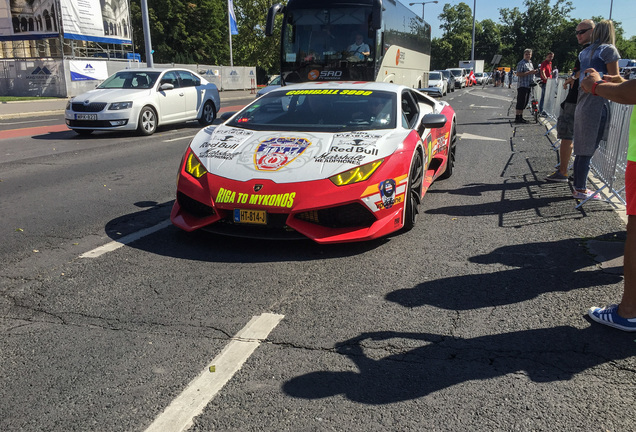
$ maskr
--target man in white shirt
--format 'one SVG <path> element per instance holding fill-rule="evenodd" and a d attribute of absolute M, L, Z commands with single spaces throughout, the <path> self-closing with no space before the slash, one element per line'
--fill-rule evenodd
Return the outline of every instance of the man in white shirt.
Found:
<path fill-rule="evenodd" d="M 368 44 L 364 43 L 362 34 L 357 33 L 356 36 L 356 42 L 349 46 L 348 51 L 350 57 L 355 57 L 359 61 L 364 60 L 364 57 L 370 55 L 370 48 Z"/>

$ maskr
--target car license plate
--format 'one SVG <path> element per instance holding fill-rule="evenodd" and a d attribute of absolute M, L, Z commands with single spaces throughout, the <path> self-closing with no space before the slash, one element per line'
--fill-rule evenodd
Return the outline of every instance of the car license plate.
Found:
<path fill-rule="evenodd" d="M 267 216 L 266 211 L 259 210 L 234 209 L 234 223 L 258 224 L 267 225 Z"/>
<path fill-rule="evenodd" d="M 75 119 L 78 120 L 97 120 L 97 115 L 95 114 L 75 114 Z"/>

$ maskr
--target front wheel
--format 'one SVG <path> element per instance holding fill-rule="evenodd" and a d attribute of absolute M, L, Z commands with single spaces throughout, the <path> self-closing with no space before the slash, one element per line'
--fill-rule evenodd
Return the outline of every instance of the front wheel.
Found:
<path fill-rule="evenodd" d="M 204 126 L 209 125 L 216 119 L 216 113 L 214 105 L 211 101 L 207 101 L 202 109 L 201 116 L 198 120 L 199 123 Z"/>
<path fill-rule="evenodd" d="M 141 111 L 139 116 L 138 131 L 141 135 L 147 136 L 152 135 L 156 131 L 157 127 L 157 116 L 154 110 L 151 107 L 147 106 L 141 109 Z"/>
<path fill-rule="evenodd" d="M 409 178 L 406 197 L 404 221 L 404 231 L 409 231 L 415 226 L 419 212 L 419 206 L 421 202 L 421 197 L 424 171 L 422 154 L 416 149 L 412 162 Z"/>

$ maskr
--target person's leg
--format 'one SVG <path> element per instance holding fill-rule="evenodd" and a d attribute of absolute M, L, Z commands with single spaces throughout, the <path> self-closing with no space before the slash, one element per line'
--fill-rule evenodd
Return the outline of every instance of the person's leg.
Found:
<path fill-rule="evenodd" d="M 627 231 L 627 238 L 625 243 L 624 256 L 624 283 L 622 299 L 619 305 L 614 304 L 606 307 L 592 307 L 588 310 L 588 314 L 591 319 L 602 324 L 617 328 L 626 331 L 632 331 L 636 332 L 636 162 L 628 161 L 625 177 L 626 212 L 628 216 Z"/>
<path fill-rule="evenodd" d="M 575 190 L 580 191 L 587 191 L 587 178 L 589 173 L 590 167 L 591 156 L 576 155 L 574 163 L 574 186 Z"/>
<path fill-rule="evenodd" d="M 569 163 L 572 153 L 573 145 L 573 141 L 570 139 L 562 139 L 559 151 L 560 162 L 559 171 L 563 176 L 568 177 L 568 169 Z"/>
<path fill-rule="evenodd" d="M 525 108 L 527 106 L 530 94 L 530 88 L 524 87 L 519 87 L 517 93 L 517 103 L 515 109 L 516 116 L 516 120 L 522 119 L 522 115 Z"/>
<path fill-rule="evenodd" d="M 545 84 L 541 84 L 541 95 L 539 105 L 539 113 L 543 113 L 543 108 L 545 97 L 545 92 L 546 86 Z"/>
<path fill-rule="evenodd" d="M 628 216 L 627 233 L 627 238 L 625 243 L 624 256 L 624 289 L 622 299 L 618 311 L 619 315 L 625 318 L 636 318 L 636 214 Z"/>

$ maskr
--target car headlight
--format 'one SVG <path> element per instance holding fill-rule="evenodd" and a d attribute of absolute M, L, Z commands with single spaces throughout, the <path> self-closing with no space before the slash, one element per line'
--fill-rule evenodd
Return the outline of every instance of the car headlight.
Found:
<path fill-rule="evenodd" d="M 111 110 L 119 110 L 128 109 L 132 108 L 133 103 L 132 101 L 129 101 L 125 102 L 119 102 L 111 103 L 108 109 Z"/>
<path fill-rule="evenodd" d="M 381 159 L 347 171 L 333 176 L 328 179 L 337 186 L 348 185 L 367 180 L 383 162 L 385 160 Z"/>
<path fill-rule="evenodd" d="M 189 174 L 198 179 L 207 173 L 207 170 L 203 166 L 199 159 L 195 155 L 192 151 L 186 159 L 185 167 L 185 171 Z"/>

